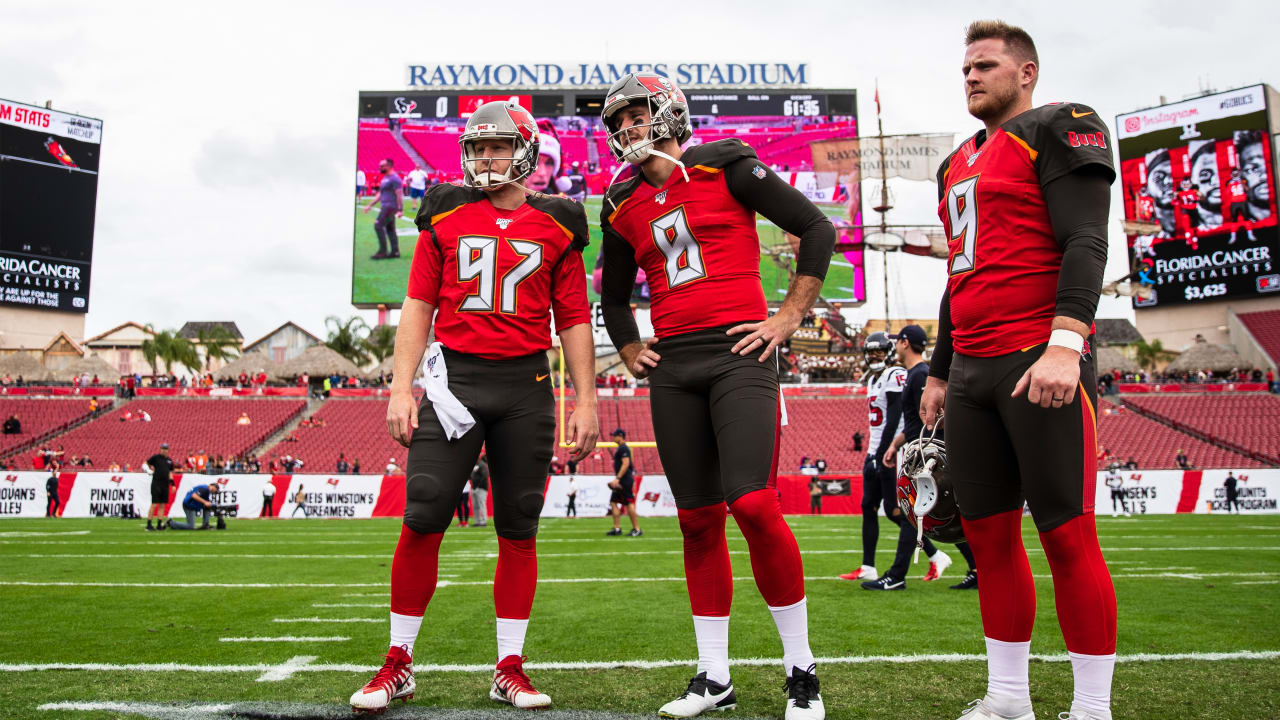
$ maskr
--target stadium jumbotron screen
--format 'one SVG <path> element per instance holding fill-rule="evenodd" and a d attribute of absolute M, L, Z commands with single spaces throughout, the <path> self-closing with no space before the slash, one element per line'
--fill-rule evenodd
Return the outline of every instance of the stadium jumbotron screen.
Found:
<path fill-rule="evenodd" d="M 102 121 L 0 99 L 0 207 L 5 208 L 0 214 L 0 304 L 32 308 L 85 313 L 88 306 Z"/>
<path fill-rule="evenodd" d="M 1149 299 L 1134 298 L 1134 307 L 1167 306 L 1222 299 L 1280 295 L 1280 267 L 1275 263 L 1280 247 L 1277 219 L 1275 166 L 1267 110 L 1268 87 L 1259 85 L 1117 116 L 1116 123 L 1126 221 L 1141 231 L 1128 237 L 1132 264 L 1141 281 L 1155 288 Z"/>
<path fill-rule="evenodd" d="M 417 188 L 461 179 L 458 138 L 471 112 L 486 101 L 514 99 L 534 112 L 543 138 L 539 168 L 525 183 L 532 190 L 569 195 L 586 203 L 592 238 L 583 256 L 589 271 L 596 266 L 600 244 L 598 221 L 601 196 L 618 165 L 607 149 L 599 114 L 604 91 L 574 91 L 513 90 L 502 95 L 460 92 L 362 92 L 359 97 L 355 225 L 353 247 L 352 303 L 357 307 L 399 306 L 405 295 L 409 268 L 418 235 L 412 220 L 419 205 Z M 834 219 L 858 225 L 862 220 L 848 217 L 849 188 L 812 172 L 810 141 L 857 136 L 856 97 L 853 90 L 768 89 L 752 90 L 685 88 L 695 129 L 692 144 L 730 137 L 741 138 L 757 150 L 761 158 L 821 206 Z M 826 298 L 857 302 L 866 299 L 859 259 L 834 262 L 823 290 Z M 393 243 L 387 216 L 378 229 L 380 164 L 389 158 L 404 187 L 404 214 L 394 220 L 395 235 Z M 781 301 L 788 282 L 786 271 L 762 254 L 761 273 L 767 298 Z M 780 247 L 788 242 L 781 231 L 766 221 L 760 221 L 760 238 L 765 247 Z M 598 300 L 598 275 L 587 286 L 592 300 Z"/>

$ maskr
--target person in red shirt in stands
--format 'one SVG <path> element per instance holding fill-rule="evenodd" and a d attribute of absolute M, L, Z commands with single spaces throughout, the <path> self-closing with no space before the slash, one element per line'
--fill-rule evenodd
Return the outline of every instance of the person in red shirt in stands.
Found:
<path fill-rule="evenodd" d="M 1199 211 L 1199 205 L 1201 197 L 1199 190 L 1194 187 L 1190 180 L 1183 180 L 1180 189 L 1175 198 L 1175 207 L 1177 211 L 1177 229 L 1182 238 L 1188 242 L 1194 250 L 1198 248 L 1198 238 L 1195 231 L 1202 223 Z"/>
<path fill-rule="evenodd" d="M 590 234 L 581 204 L 530 192 L 522 184 L 538 163 L 540 133 L 532 115 L 516 102 L 496 101 L 481 105 L 470 117 L 460 139 L 465 185 L 439 184 L 428 190 L 417 215 L 418 236 L 395 343 L 394 376 L 386 421 L 390 436 L 409 449 L 403 524 L 391 567 L 390 647 L 381 670 L 349 700 L 357 712 L 382 712 L 392 700 L 413 695 L 413 649 L 424 614 L 436 587 L 439 547 L 483 445 L 492 469 L 494 524 L 499 539 L 494 584 L 498 659 L 488 697 L 524 709 L 548 708 L 551 698 L 535 689 L 523 670 L 524 642 L 537 583 L 536 537 L 556 428 L 548 359 L 553 317 L 576 392 L 576 407 L 564 428 L 579 460 L 594 449 L 599 432 L 593 383 L 594 351 L 582 253 Z M 427 389 L 420 406 L 412 394 L 412 381 L 424 358 Z M 434 328 L 436 343 L 426 343 Z"/>

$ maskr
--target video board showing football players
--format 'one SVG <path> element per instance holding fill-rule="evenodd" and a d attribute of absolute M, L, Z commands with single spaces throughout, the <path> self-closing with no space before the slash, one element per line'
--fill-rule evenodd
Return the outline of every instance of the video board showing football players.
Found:
<path fill-rule="evenodd" d="M 1226 92 L 1119 117 L 1121 178 L 1132 270 L 1139 282 L 1153 287 L 1152 296 L 1135 300 L 1135 308 L 1280 293 L 1280 268 L 1275 264 L 1280 241 L 1275 202 L 1275 170 L 1261 87 Z M 1196 122 L 1184 122 L 1188 118 L 1201 118 Z"/>

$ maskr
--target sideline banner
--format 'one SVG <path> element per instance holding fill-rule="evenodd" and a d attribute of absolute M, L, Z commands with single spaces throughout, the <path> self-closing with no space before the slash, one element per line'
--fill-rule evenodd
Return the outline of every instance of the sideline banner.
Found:
<path fill-rule="evenodd" d="M 1237 480 L 1237 497 L 1240 512 L 1251 514 L 1275 513 L 1280 511 L 1280 469 L 1249 469 L 1233 472 Z M 1227 512 L 1227 491 L 1224 485 L 1229 470 L 1203 470 L 1201 476 L 1198 500 L 1194 513 L 1211 513 Z"/>
<path fill-rule="evenodd" d="M 1184 470 L 1132 470 L 1120 472 L 1123 482 L 1121 489 L 1123 497 L 1112 500 L 1112 489 L 1106 483 L 1106 471 L 1097 472 L 1095 511 L 1098 515 L 1130 513 L 1134 515 L 1153 514 L 1172 514 L 1177 512 L 1184 481 Z"/>
<path fill-rule="evenodd" d="M 637 513 L 644 517 L 673 517 L 677 515 L 676 503 L 667 479 L 665 475 L 646 475 L 640 478 L 636 491 L 636 501 Z"/>
<path fill-rule="evenodd" d="M 46 491 L 46 482 L 49 477 L 48 473 L 36 471 L 14 471 L 3 474 L 0 483 L 0 518 L 22 518 L 45 517 L 48 498 Z"/>
<path fill-rule="evenodd" d="M 576 475 L 571 477 L 576 491 L 575 508 L 579 517 L 603 517 L 609 513 L 609 499 L 612 493 L 608 485 L 615 477 L 611 475 Z M 551 476 L 547 485 L 546 496 L 541 513 L 541 517 L 565 517 L 567 505 L 570 476 Z"/>

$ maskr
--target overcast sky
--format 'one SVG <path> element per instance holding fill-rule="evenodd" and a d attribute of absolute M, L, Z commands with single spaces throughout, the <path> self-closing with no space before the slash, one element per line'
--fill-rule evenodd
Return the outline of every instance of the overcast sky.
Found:
<path fill-rule="evenodd" d="M 61 3 L 0 2 L 0 97 L 102 118 L 104 125 L 88 334 L 131 320 L 172 328 L 187 320 L 234 320 L 250 340 L 289 319 L 321 335 L 325 315 L 349 316 L 356 93 L 405 88 L 408 63 L 806 62 L 813 87 L 856 87 L 864 133 L 874 130 L 873 85 L 879 78 L 886 133 L 955 132 L 960 140 L 980 127 L 964 110 L 960 69 L 963 27 L 976 17 L 998 17 L 1023 26 L 1035 37 L 1042 63 L 1036 103 L 1066 100 L 1092 105 L 1114 127 L 1115 114 L 1194 94 L 1203 87 L 1226 89 L 1261 82 L 1279 83 L 1280 51 L 1272 37 L 1280 22 L 1280 4 L 1256 2 L 940 3 L 765 1 L 658 3 L 534 3 L 490 1 L 446 3 Z M 891 287 L 893 311 L 935 308 L 944 277 L 941 261 L 918 260 Z M 898 222 L 934 222 L 932 186 L 899 184 Z M 1125 272 L 1123 237 L 1113 222 L 1108 280 Z M 1131 317 L 1127 301 L 1105 301 L 1100 316 Z"/>

